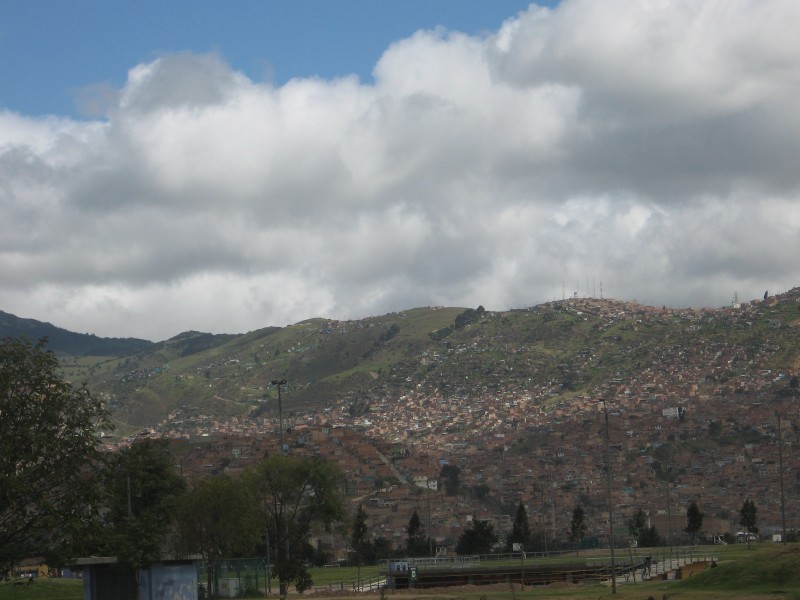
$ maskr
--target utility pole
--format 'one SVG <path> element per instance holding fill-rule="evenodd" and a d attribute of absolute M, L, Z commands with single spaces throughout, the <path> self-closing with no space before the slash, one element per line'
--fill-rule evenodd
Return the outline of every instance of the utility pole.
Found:
<path fill-rule="evenodd" d="M 784 473 L 783 460 L 782 439 L 781 414 L 777 409 L 776 413 L 778 425 L 778 437 L 779 459 L 780 483 L 780 498 L 781 516 L 782 532 L 781 543 L 786 545 L 786 525 L 785 508 L 784 485 Z"/>
<path fill-rule="evenodd" d="M 287 379 L 283 379 L 281 380 L 272 380 L 270 384 L 277 387 L 278 393 L 279 426 L 280 430 L 279 432 L 280 440 L 280 451 L 285 454 L 284 445 L 284 430 L 282 412 L 282 408 L 281 387 L 287 385 Z"/>
<path fill-rule="evenodd" d="M 671 502 L 671 493 L 673 474 L 673 449 L 671 441 L 669 444 L 669 457 L 670 461 L 667 470 L 666 487 L 667 485 L 667 509 L 669 532 L 670 569 L 672 565 L 673 549 L 673 528 Z"/>
<path fill-rule="evenodd" d="M 429 556 L 434 557 L 433 548 L 432 523 L 431 516 L 431 500 L 430 496 L 431 484 L 430 480 L 426 481 L 427 493 L 427 501 L 428 523 L 429 549 Z"/>
<path fill-rule="evenodd" d="M 612 594 L 617 594 L 616 581 L 615 543 L 614 540 L 613 514 L 612 483 L 610 445 L 609 422 L 607 406 L 605 399 L 601 399 L 603 406 L 605 417 L 606 458 L 607 462 L 607 488 L 609 521 L 610 549 L 611 556 Z"/>
<path fill-rule="evenodd" d="M 270 546 L 269 535 L 270 537 L 269 526 L 269 518 L 267 521 L 267 531 L 265 540 L 266 542 L 266 567 L 265 571 L 266 587 L 266 596 L 268 597 L 271 593 L 271 567 Z"/>

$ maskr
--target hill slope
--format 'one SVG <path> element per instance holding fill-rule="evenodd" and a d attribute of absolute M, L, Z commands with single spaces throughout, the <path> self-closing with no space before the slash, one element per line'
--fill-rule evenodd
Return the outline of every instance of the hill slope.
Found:
<path fill-rule="evenodd" d="M 234 417 L 256 418 L 274 412 L 276 392 L 268 384 L 273 379 L 286 379 L 291 412 L 313 414 L 345 401 L 353 414 L 366 412 L 369 406 L 413 392 L 438 397 L 468 398 L 490 393 L 516 398 L 533 398 L 544 406 L 554 406 L 576 397 L 602 394 L 658 375 L 659 388 L 684 387 L 681 381 L 692 381 L 693 394 L 708 394 L 738 378 L 743 381 L 767 370 L 792 370 L 798 367 L 798 324 L 800 320 L 800 290 L 734 309 L 663 309 L 612 300 L 579 299 L 548 303 L 526 309 L 498 312 L 458 308 L 422 308 L 354 321 L 311 319 L 283 328 L 267 328 L 240 335 L 214 335 L 190 332 L 126 357 L 107 361 L 80 375 L 94 390 L 105 395 L 120 421 L 136 427 L 151 427 L 171 417 L 183 420 L 199 413 L 218 420 Z"/>
<path fill-rule="evenodd" d="M 0 338 L 7 337 L 24 337 L 31 341 L 37 341 L 43 338 L 47 338 L 47 348 L 59 354 L 65 354 L 73 356 L 123 356 L 147 349 L 152 346 L 152 342 L 145 340 L 133 338 L 101 338 L 95 335 L 75 333 L 48 323 L 30 319 L 21 318 L 11 314 L 0 311 Z"/>

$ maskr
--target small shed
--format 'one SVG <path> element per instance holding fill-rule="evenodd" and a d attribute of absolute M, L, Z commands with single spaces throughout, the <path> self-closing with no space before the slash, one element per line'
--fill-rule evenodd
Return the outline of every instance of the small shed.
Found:
<path fill-rule="evenodd" d="M 83 569 L 84 600 L 141 600 L 198 600 L 197 562 L 192 559 L 164 559 L 140 570 L 119 565 L 116 557 L 90 557 L 78 559 L 77 565 Z M 138 597 L 136 593 L 137 587 L 139 592 Z"/>

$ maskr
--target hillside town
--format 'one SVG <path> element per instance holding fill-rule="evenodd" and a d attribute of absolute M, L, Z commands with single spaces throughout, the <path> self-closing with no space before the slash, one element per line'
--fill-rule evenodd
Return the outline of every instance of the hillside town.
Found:
<path fill-rule="evenodd" d="M 607 383 L 586 392 L 565 393 L 563 382 L 553 381 L 529 387 L 520 384 L 519 365 L 508 365 L 509 378 L 501 374 L 472 388 L 469 374 L 497 344 L 489 335 L 462 345 L 443 345 L 440 351 L 417 357 L 429 374 L 461 363 L 464 369 L 462 385 L 438 386 L 436 376 L 396 382 L 388 375 L 383 395 L 373 393 L 358 411 L 352 395 L 340 397 L 334 405 L 308 414 L 290 408 L 285 414 L 224 419 L 174 413 L 159 426 L 140 433 L 138 437 L 170 437 L 177 464 L 186 478 L 240 470 L 279 449 L 280 420 L 284 421 L 285 452 L 334 460 L 346 475 L 346 493 L 353 513 L 360 504 L 368 512 L 370 533 L 403 548 L 409 517 L 416 511 L 439 549 L 449 548 L 473 519 L 489 520 L 503 539 L 511 527 L 514 509 L 522 502 L 545 545 L 565 545 L 572 511 L 578 505 L 586 511 L 589 537 L 602 540 L 608 532 L 607 449 L 609 454 L 615 532 L 625 539 L 627 521 L 641 508 L 667 543 L 685 541 L 686 507 L 696 501 L 705 515 L 703 530 L 708 539 L 737 532 L 741 503 L 751 498 L 758 508 L 760 530 L 765 535 L 781 531 L 782 499 L 789 531 L 797 531 L 800 478 L 797 378 L 793 371 L 766 368 L 782 348 L 767 336 L 744 337 L 746 344 L 699 331 L 747 331 L 757 319 L 777 329 L 797 326 L 770 317 L 779 299 L 773 298 L 717 310 L 678 310 L 588 298 L 552 303 L 528 311 L 557 310 L 578 319 L 596 318 L 606 329 L 642 331 L 677 319 L 681 324 L 670 343 L 655 348 L 655 359 L 607 379 Z M 598 368 L 598 350 L 586 347 L 569 370 L 580 373 Z M 344 553 L 347 536 L 335 533 L 322 543 Z M 445 488 L 442 475 L 446 464 L 458 479 Z M 780 298 L 781 303 L 798 303 L 800 291 L 794 290 Z M 291 407 L 291 386 L 285 393 L 285 407 Z M 484 319 L 503 319 L 503 313 L 492 313 Z"/>

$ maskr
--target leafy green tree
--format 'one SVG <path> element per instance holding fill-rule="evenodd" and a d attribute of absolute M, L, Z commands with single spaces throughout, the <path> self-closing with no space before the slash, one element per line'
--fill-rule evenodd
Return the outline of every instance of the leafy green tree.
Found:
<path fill-rule="evenodd" d="M 185 554 L 199 554 L 206 565 L 208 590 L 213 590 L 214 561 L 222 557 L 229 557 L 235 555 L 250 555 L 257 541 L 259 531 L 256 504 L 251 492 L 241 478 L 233 478 L 223 475 L 200 480 L 191 490 L 180 498 L 177 506 L 178 542 L 178 550 Z"/>
<path fill-rule="evenodd" d="M 687 525 L 685 530 L 691 537 L 692 546 L 694 545 L 696 536 L 702 528 L 704 514 L 700 510 L 696 502 L 692 501 L 687 510 L 686 517 L 687 515 Z"/>
<path fill-rule="evenodd" d="M 441 467 L 440 476 L 443 481 L 445 492 L 448 496 L 454 496 L 458 494 L 460 483 L 460 468 L 455 465 L 446 464 Z"/>
<path fill-rule="evenodd" d="M 528 550 L 531 542 L 531 533 L 526 509 L 524 505 L 520 502 L 517 508 L 512 529 L 507 538 L 506 542 L 507 550 L 512 551 L 515 543 L 520 544 L 523 550 Z"/>
<path fill-rule="evenodd" d="M 310 586 L 312 582 L 306 570 L 303 548 L 307 541 L 311 525 L 318 522 L 328 529 L 333 522 L 340 521 L 346 516 L 338 485 L 344 476 L 336 464 L 317 459 L 296 457 L 278 454 L 270 456 L 248 471 L 248 480 L 257 499 L 263 521 L 266 525 L 271 546 L 275 551 L 272 563 L 273 575 L 278 577 L 281 598 L 286 598 L 289 583 L 294 582 L 297 589 L 302 592 Z"/>
<path fill-rule="evenodd" d="M 0 343 L 0 573 L 14 559 L 30 556 L 43 556 L 54 559 L 73 553 L 76 540 L 84 522 L 92 518 L 99 504 L 99 489 L 92 474 L 101 457 L 98 445 L 100 430 L 111 429 L 106 408 L 84 387 L 75 389 L 58 375 L 58 361 L 54 354 L 44 348 L 46 340 L 31 344 L 21 339 L 5 338 Z"/>
<path fill-rule="evenodd" d="M 656 528 L 653 526 L 647 527 L 648 520 L 647 515 L 642 509 L 638 509 L 636 513 L 629 519 L 627 523 L 629 535 L 636 539 L 638 546 L 643 548 L 648 547 L 654 547 L 660 545 L 661 541 L 661 537 Z"/>
<path fill-rule="evenodd" d="M 418 557 L 429 555 L 430 542 L 426 534 L 416 509 L 412 514 L 407 529 L 407 536 L 406 551 L 409 557 Z"/>
<path fill-rule="evenodd" d="M 655 526 L 644 527 L 639 533 L 638 542 L 639 547 L 645 548 L 650 547 L 655 547 L 661 545 L 661 537 Z"/>
<path fill-rule="evenodd" d="M 635 539 L 640 546 L 641 544 L 640 537 L 641 533 L 647 529 L 647 514 L 640 508 L 627 522 L 628 531 L 631 538 Z"/>
<path fill-rule="evenodd" d="M 740 518 L 739 523 L 744 527 L 748 545 L 748 549 L 750 549 L 750 533 L 758 533 L 757 522 L 757 509 L 753 500 L 747 499 L 740 510 Z"/>
<path fill-rule="evenodd" d="M 395 550 L 391 540 L 382 536 L 378 536 L 374 540 L 370 548 L 372 550 L 372 554 L 368 557 L 370 561 L 375 562 L 388 559 L 395 556 Z"/>
<path fill-rule="evenodd" d="M 462 533 L 457 542 L 455 549 L 456 553 L 460 555 L 489 554 L 498 541 L 498 537 L 494 531 L 492 524 L 488 521 L 473 519 L 471 526 Z"/>
<path fill-rule="evenodd" d="M 629 536 L 632 540 L 636 540 L 636 545 L 638 546 L 641 532 L 645 530 L 647 525 L 647 518 L 645 513 L 641 508 L 627 521 Z M 629 558 L 632 564 L 634 563 L 633 550 L 632 551 L 633 543 L 628 543 Z M 636 573 L 634 569 L 631 573 L 635 584 Z"/>
<path fill-rule="evenodd" d="M 99 521 L 90 544 L 92 554 L 116 556 L 120 564 L 137 568 L 144 567 L 161 559 L 165 543 L 175 527 L 179 500 L 186 488 L 184 480 L 176 473 L 173 458 L 168 454 L 166 441 L 143 440 L 110 456 L 101 476 L 105 490 L 106 510 Z"/>
<path fill-rule="evenodd" d="M 489 486 L 485 484 L 479 484 L 471 487 L 472 496 L 478 500 L 483 501 L 489 496 L 491 490 Z"/>
<path fill-rule="evenodd" d="M 586 535 L 587 527 L 585 513 L 582 507 L 578 504 L 573 510 L 570 526 L 570 538 L 572 541 L 577 554 L 580 541 Z"/>
<path fill-rule="evenodd" d="M 369 541 L 367 537 L 368 529 L 366 523 L 367 516 L 361 504 L 358 509 L 353 521 L 351 532 L 351 546 L 356 558 L 357 566 L 357 579 L 360 583 L 360 571 L 363 558 L 369 551 Z"/>

